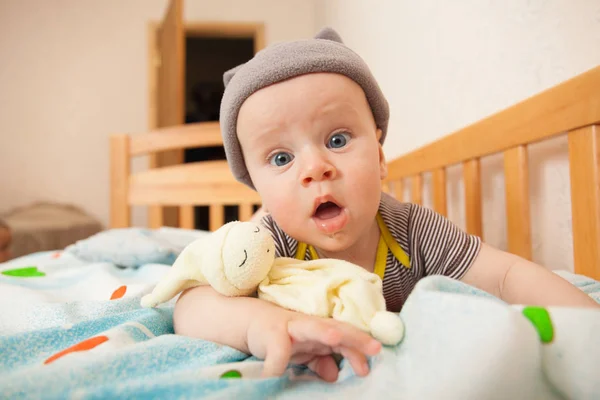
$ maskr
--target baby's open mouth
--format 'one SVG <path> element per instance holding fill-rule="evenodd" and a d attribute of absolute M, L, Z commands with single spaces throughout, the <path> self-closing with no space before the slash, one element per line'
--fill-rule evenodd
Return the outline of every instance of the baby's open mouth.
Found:
<path fill-rule="evenodd" d="M 314 217 L 323 220 L 325 220 L 337 217 L 342 211 L 341 207 L 335 203 L 331 201 L 326 202 L 321 204 L 315 209 Z"/>

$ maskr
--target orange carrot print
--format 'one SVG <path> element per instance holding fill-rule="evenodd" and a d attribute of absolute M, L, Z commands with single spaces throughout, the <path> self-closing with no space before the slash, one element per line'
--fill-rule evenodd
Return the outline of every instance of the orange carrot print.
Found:
<path fill-rule="evenodd" d="M 112 294 L 110 300 L 114 300 L 122 298 L 125 294 L 127 289 L 127 286 L 124 285 L 115 290 Z"/>
<path fill-rule="evenodd" d="M 71 353 L 90 350 L 109 340 L 107 336 L 96 336 L 81 342 L 70 347 L 60 352 L 55 354 L 46 360 L 43 364 L 48 364 L 66 355 Z"/>

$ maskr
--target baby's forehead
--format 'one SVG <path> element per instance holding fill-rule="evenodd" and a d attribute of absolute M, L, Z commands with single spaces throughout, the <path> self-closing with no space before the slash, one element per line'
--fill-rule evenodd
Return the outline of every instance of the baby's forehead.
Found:
<path fill-rule="evenodd" d="M 314 73 L 299 76 L 267 86 L 253 93 L 242 104 L 239 114 L 251 113 L 253 117 L 262 116 L 270 116 L 275 117 L 288 112 L 301 113 L 307 109 L 314 109 L 324 111 L 330 111 L 330 109 L 337 109 L 342 110 L 346 108 L 365 111 L 371 115 L 371 110 L 364 91 L 356 82 L 345 76 L 333 73 Z"/>
<path fill-rule="evenodd" d="M 362 88 L 352 80 L 342 75 L 330 73 L 320 73 L 303 75 L 265 87 L 248 97 L 240 109 L 237 124 L 238 136 L 245 136 L 245 130 L 273 133 L 288 126 L 298 127 L 304 125 L 307 130 L 317 125 L 325 129 L 333 127 L 322 125 L 333 124 L 350 124 L 355 121 L 374 121 L 372 112 Z"/>

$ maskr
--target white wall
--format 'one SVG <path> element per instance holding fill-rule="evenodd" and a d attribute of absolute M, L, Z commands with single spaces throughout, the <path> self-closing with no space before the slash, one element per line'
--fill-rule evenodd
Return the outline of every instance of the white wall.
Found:
<path fill-rule="evenodd" d="M 510 0 L 498 1 L 466 0 L 447 1 L 423 0 L 418 1 L 396 0 L 323 0 L 318 6 L 317 25 L 331 25 L 340 32 L 346 43 L 363 56 L 370 65 L 388 97 L 391 107 L 390 135 L 384 150 L 390 159 L 449 133 L 584 71 L 600 64 L 600 2 L 596 0 Z M 558 139 L 532 147 L 530 154 L 532 210 L 535 260 L 551 268 L 572 268 L 572 256 L 569 184 L 567 164 L 566 139 Z M 486 241 L 502 248 L 506 247 L 502 160 L 497 155 L 483 160 L 484 196 L 484 234 Z M 460 168 L 452 167 L 450 171 L 449 196 L 454 202 L 449 216 L 464 227 L 462 188 L 459 182 Z"/>
<path fill-rule="evenodd" d="M 168 0 L 0 0 L 0 212 L 41 200 L 66 202 L 81 206 L 107 225 L 109 212 L 109 177 L 108 136 L 113 132 L 144 132 L 148 124 L 147 27 L 149 21 L 160 21 Z M 315 0 L 212 0 L 185 0 L 184 5 L 185 18 L 189 21 L 239 21 L 266 22 L 266 43 L 311 36 L 315 29 Z M 145 224 L 145 212 L 135 212 L 134 223 Z"/>

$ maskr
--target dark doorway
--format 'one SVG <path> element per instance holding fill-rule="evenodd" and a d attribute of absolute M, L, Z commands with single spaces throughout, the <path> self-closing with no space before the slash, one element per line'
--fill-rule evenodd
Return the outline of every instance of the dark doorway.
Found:
<path fill-rule="evenodd" d="M 255 49 L 254 38 L 224 38 L 193 36 L 187 36 L 186 40 L 185 97 L 185 123 L 212 121 L 218 121 L 221 98 L 224 90 L 223 73 L 228 70 L 251 59 L 254 55 Z M 225 160 L 225 155 L 223 146 L 206 148 L 186 149 L 184 159 L 185 163 L 213 160 Z M 209 214 L 208 207 L 195 207 L 195 229 L 209 230 Z M 226 206 L 225 211 L 225 222 L 238 219 L 238 211 L 236 206 Z"/>

